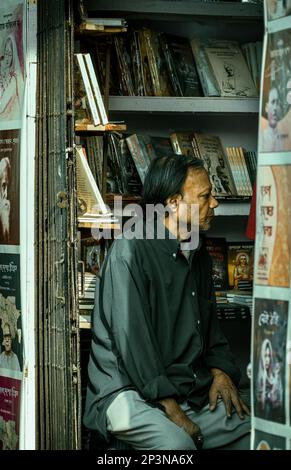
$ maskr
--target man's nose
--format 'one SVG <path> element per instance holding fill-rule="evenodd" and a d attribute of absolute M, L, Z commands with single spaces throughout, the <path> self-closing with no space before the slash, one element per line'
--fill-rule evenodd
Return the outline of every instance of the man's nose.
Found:
<path fill-rule="evenodd" d="M 211 196 L 211 200 L 209 206 L 211 207 L 209 208 L 216 209 L 214 208 L 218 207 L 219 203 L 215 197 L 213 196 Z"/>

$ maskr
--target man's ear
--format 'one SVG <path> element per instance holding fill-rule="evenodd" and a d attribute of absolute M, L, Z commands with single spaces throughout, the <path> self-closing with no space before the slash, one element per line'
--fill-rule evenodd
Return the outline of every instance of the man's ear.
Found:
<path fill-rule="evenodd" d="M 177 194 L 172 196 L 166 200 L 167 205 L 170 209 L 172 212 L 176 212 L 178 209 L 179 204 L 182 198 L 183 197 L 179 194 Z"/>

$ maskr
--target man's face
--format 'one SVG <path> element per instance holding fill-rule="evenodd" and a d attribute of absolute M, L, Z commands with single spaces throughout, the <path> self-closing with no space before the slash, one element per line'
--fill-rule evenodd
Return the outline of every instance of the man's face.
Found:
<path fill-rule="evenodd" d="M 5 352 L 8 353 L 11 351 L 12 347 L 12 340 L 11 335 L 4 335 L 4 339 L 3 344 L 4 344 Z"/>
<path fill-rule="evenodd" d="M 2 200 L 6 200 L 8 195 L 9 174 L 9 166 L 6 158 L 5 158 L 0 161 L 0 199 Z"/>
<path fill-rule="evenodd" d="M 279 97 L 278 92 L 276 88 L 272 88 L 270 91 L 269 96 L 269 100 L 267 104 L 266 105 L 266 110 L 270 127 L 274 129 L 277 125 L 279 119 L 280 109 Z"/>
<path fill-rule="evenodd" d="M 203 169 L 199 170 L 190 170 L 186 178 L 183 188 L 183 198 L 179 201 L 178 216 L 179 222 L 185 223 L 190 227 L 193 223 L 193 218 L 197 212 L 197 205 L 199 209 L 199 228 L 202 230 L 208 230 L 210 227 L 211 221 L 214 216 L 214 209 L 218 206 L 218 202 L 211 194 L 212 187 L 209 178 L 208 173 Z M 192 207 L 190 206 L 194 203 L 196 206 Z"/>

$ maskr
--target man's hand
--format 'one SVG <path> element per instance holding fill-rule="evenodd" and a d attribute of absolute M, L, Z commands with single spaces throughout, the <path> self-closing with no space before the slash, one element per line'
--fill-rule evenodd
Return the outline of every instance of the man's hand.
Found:
<path fill-rule="evenodd" d="M 202 448 L 203 444 L 203 436 L 199 427 L 197 424 L 190 420 L 180 407 L 176 400 L 172 398 L 166 398 L 158 401 L 163 405 L 166 414 L 169 419 L 174 422 L 177 426 L 181 427 L 189 434 L 198 450 Z"/>
<path fill-rule="evenodd" d="M 249 415 L 251 414 L 247 406 L 239 396 L 238 392 L 235 386 L 229 376 L 220 369 L 213 368 L 211 371 L 213 375 L 213 381 L 209 393 L 209 398 L 210 410 L 214 411 L 217 405 L 217 399 L 222 397 L 226 411 L 227 417 L 231 419 L 232 411 L 232 405 L 235 408 L 240 418 L 244 420 L 244 414 Z"/>

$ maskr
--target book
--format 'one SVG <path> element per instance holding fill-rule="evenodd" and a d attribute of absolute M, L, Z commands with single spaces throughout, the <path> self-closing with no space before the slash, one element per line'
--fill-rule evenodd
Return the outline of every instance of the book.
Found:
<path fill-rule="evenodd" d="M 194 157 L 194 153 L 191 140 L 192 139 L 192 135 L 188 133 L 182 132 L 173 132 L 170 136 L 170 141 L 172 145 L 173 152 L 177 155 L 193 155 Z"/>
<path fill-rule="evenodd" d="M 164 56 L 162 52 L 160 43 L 159 38 L 159 33 L 149 29 L 144 28 L 141 33 L 143 35 L 145 47 L 149 68 L 152 84 L 153 91 L 155 96 L 172 96 L 172 91 L 170 82 L 165 63 Z"/>
<path fill-rule="evenodd" d="M 92 89 L 97 106 L 101 122 L 104 125 L 108 124 L 108 119 L 103 100 L 95 72 L 92 62 L 90 54 L 84 54 L 85 63 L 88 70 L 88 74 L 92 85 Z"/>
<path fill-rule="evenodd" d="M 256 243 L 255 284 L 289 288 L 290 282 L 291 224 L 291 220 L 289 216 L 291 195 L 291 165 L 265 165 L 260 167 L 257 183 L 257 208 Z"/>
<path fill-rule="evenodd" d="M 286 360 L 287 356 L 286 351 L 287 334 L 288 312 L 289 302 L 284 300 L 256 298 L 254 306 L 254 323 L 253 346 L 253 355 L 252 359 L 253 369 L 253 377 L 254 415 L 259 418 L 279 423 L 285 423 L 285 380 Z"/>
<path fill-rule="evenodd" d="M 76 145 L 76 164 L 77 186 L 77 192 L 79 211 L 78 218 L 82 217 L 82 218 L 90 220 L 92 218 L 103 216 L 106 216 L 106 220 L 110 220 L 109 218 L 111 214 L 107 209 L 104 202 L 91 171 L 85 155 L 85 149 L 81 146 Z"/>
<path fill-rule="evenodd" d="M 229 196 L 236 195 L 236 191 L 227 160 L 224 154 L 223 148 L 219 137 L 211 135 L 205 134 L 194 133 L 195 142 L 200 156 L 204 162 L 205 168 L 209 174 L 210 181 L 211 181 L 214 193 L 217 196 Z"/>
<path fill-rule="evenodd" d="M 223 46 L 219 47 L 219 45 L 205 46 L 205 52 L 207 57 L 213 74 L 218 85 L 220 96 L 245 97 L 254 97 L 258 96 L 257 90 L 252 78 L 241 50 L 237 43 L 233 41 L 226 41 Z"/>
<path fill-rule="evenodd" d="M 177 36 L 162 34 L 160 37 L 163 52 L 166 60 L 165 61 L 172 84 L 177 96 L 201 96 L 201 89 L 196 67 L 190 45 L 187 39 Z"/>
<path fill-rule="evenodd" d="M 145 178 L 146 174 L 151 161 L 148 152 L 143 144 L 141 139 L 139 139 L 137 135 L 134 134 L 126 138 L 127 144 L 135 164 L 142 183 L 143 185 Z"/>
<path fill-rule="evenodd" d="M 203 91 L 205 96 L 220 96 L 219 88 L 216 80 L 211 70 L 205 51 L 205 47 L 206 41 L 202 42 L 196 38 L 190 41 L 190 43 L 195 60 L 199 77 Z"/>
<path fill-rule="evenodd" d="M 228 289 L 228 282 L 227 259 L 227 246 L 225 238 L 218 238 L 206 237 L 206 247 L 212 259 L 212 276 L 214 287 L 216 291 L 224 290 Z"/>
<path fill-rule="evenodd" d="M 259 136 L 259 148 L 261 152 L 285 152 L 291 150 L 291 66 L 291 50 L 290 46 L 291 40 L 291 29 L 289 29 L 268 34 L 264 71 L 263 80 L 263 92 L 261 102 Z"/>
<path fill-rule="evenodd" d="M 228 242 L 227 246 L 228 258 L 228 273 L 229 287 L 233 289 L 246 290 L 252 289 L 253 279 L 254 255 L 254 246 L 253 242 Z"/>
<path fill-rule="evenodd" d="M 97 126 L 102 123 L 98 112 L 96 103 L 91 84 L 89 78 L 84 59 L 84 55 L 79 53 L 75 54 L 77 61 L 81 74 L 85 89 L 90 109 L 93 121 L 95 126 Z"/>

